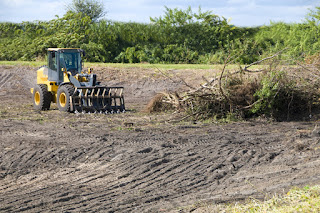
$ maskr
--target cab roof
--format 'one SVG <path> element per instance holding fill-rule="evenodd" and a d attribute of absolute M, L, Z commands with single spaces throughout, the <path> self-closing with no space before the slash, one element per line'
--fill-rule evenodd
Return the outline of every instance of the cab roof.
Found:
<path fill-rule="evenodd" d="M 49 48 L 46 50 L 51 51 L 67 50 L 82 50 L 79 48 Z"/>

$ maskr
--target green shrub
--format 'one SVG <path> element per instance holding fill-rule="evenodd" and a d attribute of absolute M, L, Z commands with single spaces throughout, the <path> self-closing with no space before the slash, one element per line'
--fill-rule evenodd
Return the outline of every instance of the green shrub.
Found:
<path fill-rule="evenodd" d="M 226 55 L 237 53 L 238 57 L 235 62 L 243 64 L 249 64 L 272 53 L 288 48 L 286 55 L 282 55 L 282 59 L 290 60 L 316 54 L 319 52 L 320 42 L 319 7 L 309 13 L 306 20 L 302 23 L 288 24 L 280 22 L 271 24 L 267 26 L 249 28 L 237 27 L 229 24 L 225 18 L 216 15 L 209 11 L 202 12 L 200 7 L 198 12 L 193 12 L 190 6 L 187 10 L 166 8 L 164 16 L 157 18 L 151 18 L 151 24 L 134 23 L 130 22 L 124 23 L 105 20 L 93 22 L 90 17 L 80 13 L 67 12 L 63 17 L 59 17 L 45 22 L 0 23 L 0 60 L 35 60 L 45 57 L 46 49 L 50 47 L 82 47 L 92 52 L 93 56 L 88 52 L 87 60 L 94 62 L 115 62 L 136 63 L 140 62 L 159 63 L 223 63 Z"/>

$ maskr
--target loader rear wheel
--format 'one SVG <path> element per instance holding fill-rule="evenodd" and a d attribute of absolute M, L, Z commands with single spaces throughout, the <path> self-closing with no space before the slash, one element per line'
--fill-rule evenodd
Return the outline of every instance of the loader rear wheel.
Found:
<path fill-rule="evenodd" d="M 71 106 L 70 97 L 73 95 L 74 91 L 74 87 L 71 85 L 64 85 L 60 87 L 59 88 L 57 92 L 57 105 L 59 110 L 65 112 L 71 112 Z"/>
<path fill-rule="evenodd" d="M 35 110 L 49 110 L 50 108 L 51 101 L 52 97 L 52 95 L 47 89 L 47 85 L 43 84 L 37 84 L 34 89 L 33 96 L 33 105 Z"/>

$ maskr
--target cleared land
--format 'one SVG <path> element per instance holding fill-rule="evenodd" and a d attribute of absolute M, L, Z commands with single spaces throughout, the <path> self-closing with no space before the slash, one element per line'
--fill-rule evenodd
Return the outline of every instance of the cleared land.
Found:
<path fill-rule="evenodd" d="M 170 123 L 174 115 L 168 114 L 147 114 L 142 112 L 143 108 L 156 93 L 166 90 L 184 90 L 184 85 L 177 77 L 174 82 L 166 78 L 154 68 L 139 68 L 95 67 L 96 72 L 105 85 L 124 85 L 127 111 L 123 114 L 104 115 L 96 114 L 74 114 L 60 113 L 53 104 L 51 111 L 35 112 L 32 107 L 32 99 L 29 89 L 36 81 L 36 67 L 12 66 L 1 65 L 0 72 L 0 212 L 14 212 L 21 211 L 36 212 L 45 211 L 68 212 L 167 212 L 198 203 L 223 203 L 243 200 L 249 197 L 263 198 L 276 192 L 281 194 L 293 186 L 320 184 L 320 138 L 312 134 L 315 125 L 314 121 L 269 123 L 264 121 L 243 122 L 228 124 L 190 123 Z M 209 75 L 207 70 L 170 70 L 166 73 L 173 77 L 178 75 L 195 85 L 201 83 L 201 75 Z"/>

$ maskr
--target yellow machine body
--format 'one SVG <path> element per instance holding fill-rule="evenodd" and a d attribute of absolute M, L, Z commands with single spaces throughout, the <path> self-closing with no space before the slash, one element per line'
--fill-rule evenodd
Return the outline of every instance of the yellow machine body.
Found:
<path fill-rule="evenodd" d="M 38 69 L 37 72 L 37 84 L 43 84 L 47 85 L 47 87 L 48 91 L 52 93 L 52 102 L 55 103 L 56 103 L 57 97 L 57 91 L 59 87 L 56 83 L 56 82 L 48 80 L 48 75 L 44 73 L 45 68 L 41 67 L 43 68 Z M 34 89 L 34 88 L 31 88 L 30 91 L 33 95 Z M 69 83 L 69 79 L 64 79 L 68 81 Z"/>
<path fill-rule="evenodd" d="M 48 65 L 42 67 L 37 70 L 37 85 L 33 88 L 29 89 L 33 96 L 35 110 L 49 110 L 51 102 L 57 104 L 60 111 L 77 112 L 77 111 L 108 112 L 125 111 L 123 93 L 123 87 L 110 87 L 102 86 L 96 79 L 96 75 L 92 74 L 92 70 L 90 67 L 87 72 L 83 72 L 83 63 L 81 57 L 85 55 L 83 50 L 70 48 L 48 48 Z"/>

